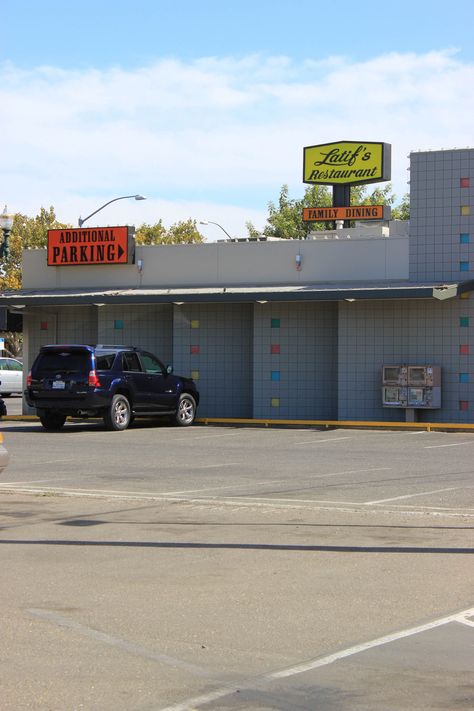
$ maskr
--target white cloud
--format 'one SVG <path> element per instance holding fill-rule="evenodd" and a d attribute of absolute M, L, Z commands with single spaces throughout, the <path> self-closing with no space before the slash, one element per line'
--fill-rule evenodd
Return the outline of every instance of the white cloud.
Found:
<path fill-rule="evenodd" d="M 144 191 L 151 200 L 131 205 L 124 201 L 107 209 L 106 221 L 154 221 L 162 217 L 166 224 L 189 217 L 219 221 L 231 232 L 243 234 L 247 218 L 263 227 L 267 201 L 277 197 L 281 185 L 288 182 L 294 196 L 301 195 L 302 148 L 306 145 L 342 139 L 386 141 L 392 144 L 392 181 L 399 198 L 407 189 L 407 153 L 413 149 L 432 149 L 472 144 L 474 65 L 461 62 L 451 50 L 422 54 L 386 54 L 357 64 L 339 56 L 297 63 L 287 57 L 201 58 L 191 62 L 163 59 L 136 70 L 120 69 L 69 71 L 53 67 L 41 67 L 25 72 L 8 63 L 0 67 L 0 91 L 2 136 L 1 197 L 13 210 L 35 215 L 41 205 L 54 205 L 60 220 L 75 222 L 79 213 L 86 213 L 114 196 Z"/>

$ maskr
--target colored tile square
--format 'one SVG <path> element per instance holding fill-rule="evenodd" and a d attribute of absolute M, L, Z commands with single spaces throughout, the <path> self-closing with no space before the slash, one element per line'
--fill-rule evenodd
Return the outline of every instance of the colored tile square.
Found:
<path fill-rule="evenodd" d="M 459 382 L 464 384 L 469 383 L 469 373 L 459 373 Z"/>
<path fill-rule="evenodd" d="M 274 381 L 280 381 L 280 371 L 271 371 L 271 380 Z"/>
<path fill-rule="evenodd" d="M 278 344 L 272 344 L 271 347 L 271 354 L 280 354 L 280 345 Z"/>
<path fill-rule="evenodd" d="M 280 319 L 278 318 L 272 318 L 271 321 L 271 328 L 280 328 Z"/>
<path fill-rule="evenodd" d="M 469 327 L 469 317 L 467 316 L 461 316 L 459 322 L 460 327 Z"/>
<path fill-rule="evenodd" d="M 43 320 L 40 324 L 40 330 L 48 330 L 48 322 L 44 321 Z"/>
<path fill-rule="evenodd" d="M 195 381 L 199 380 L 200 376 L 200 374 L 198 370 L 192 370 L 191 373 L 191 378 Z"/>
<path fill-rule="evenodd" d="M 191 320 L 191 328 L 194 329 L 199 329 L 200 327 L 200 321 L 197 319 L 193 319 L 195 320 Z"/>
<path fill-rule="evenodd" d="M 460 355 L 469 355 L 469 345 L 467 344 L 461 344 L 459 348 L 459 351 Z"/>
<path fill-rule="evenodd" d="M 470 206 L 466 205 L 462 205 L 464 206 L 461 206 L 461 216 L 469 216 L 471 213 Z"/>
<path fill-rule="evenodd" d="M 460 236 L 460 244 L 469 244 L 470 242 L 470 237 L 469 233 L 461 233 Z"/>
<path fill-rule="evenodd" d="M 459 410 L 463 411 L 467 411 L 469 408 L 469 402 L 465 400 L 460 400 L 459 403 Z"/>
<path fill-rule="evenodd" d="M 462 188 L 466 188 L 470 187 L 470 179 L 467 177 L 463 177 L 465 178 L 460 178 L 460 187 Z"/>
<path fill-rule="evenodd" d="M 470 299 L 470 292 L 464 292 L 460 294 L 460 298 L 463 299 Z"/>
<path fill-rule="evenodd" d="M 190 348 L 190 353 L 193 354 L 199 354 L 200 352 L 200 346 L 198 345 L 191 345 Z"/>
<path fill-rule="evenodd" d="M 467 261 L 461 261 L 459 264 L 460 271 L 466 272 L 469 271 L 470 267 L 469 266 L 469 262 Z"/>
<path fill-rule="evenodd" d="M 114 321 L 114 329 L 117 330 L 123 330 L 124 326 L 123 320 L 117 319 L 115 320 Z"/>
<path fill-rule="evenodd" d="M 272 408 L 276 408 L 280 407 L 280 399 L 278 398 L 272 398 L 271 401 L 271 406 Z"/>

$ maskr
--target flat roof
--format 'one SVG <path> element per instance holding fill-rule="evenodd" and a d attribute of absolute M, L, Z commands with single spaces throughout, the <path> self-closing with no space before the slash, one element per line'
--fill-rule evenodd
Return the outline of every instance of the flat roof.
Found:
<path fill-rule="evenodd" d="M 427 283 L 403 282 L 375 282 L 360 284 L 315 284 L 279 286 L 193 287 L 182 288 L 176 287 L 154 289 L 148 288 L 69 289 L 21 290 L 0 293 L 0 306 L 15 307 L 52 305 L 103 304 L 199 303 L 243 303 L 269 301 L 282 302 L 393 299 L 419 299 L 434 298 L 440 300 L 451 298 L 465 292 L 474 291 L 474 280 L 463 282 L 431 282 Z"/>

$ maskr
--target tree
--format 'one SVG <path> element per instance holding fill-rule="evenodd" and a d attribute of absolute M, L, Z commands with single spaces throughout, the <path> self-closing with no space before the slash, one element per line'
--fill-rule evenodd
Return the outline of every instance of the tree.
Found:
<path fill-rule="evenodd" d="M 189 219 L 185 221 L 179 221 L 175 223 L 167 230 L 160 219 L 155 225 L 142 224 L 136 231 L 135 239 L 137 245 L 179 244 L 198 244 L 204 241 L 202 236 L 196 228 L 196 220 Z"/>
<path fill-rule="evenodd" d="M 272 200 L 268 204 L 268 212 L 267 223 L 263 230 L 263 235 L 282 239 L 305 239 L 309 232 L 320 230 L 328 230 L 328 224 L 323 222 L 315 223 L 303 221 L 302 214 L 304 207 L 328 207 L 332 205 L 332 193 L 327 186 L 319 185 L 312 185 L 307 187 L 302 199 L 290 199 L 288 185 L 282 185 L 277 206 Z M 389 182 L 384 188 L 377 187 L 368 195 L 366 185 L 355 186 L 351 188 L 351 205 L 393 205 L 396 199 L 392 191 L 392 186 Z M 409 219 L 409 196 L 406 194 L 399 208 L 393 208 L 393 219 Z M 248 222 L 246 226 L 250 237 L 256 237 L 260 234 L 252 223 Z"/>
<path fill-rule="evenodd" d="M 392 209 L 392 219 L 405 220 L 410 220 L 410 197 L 407 192 L 403 197 L 401 203 L 397 206 Z"/>
<path fill-rule="evenodd" d="M 0 277 L 0 290 L 21 288 L 21 262 L 23 249 L 32 248 L 45 248 L 47 244 L 47 230 L 57 228 L 65 228 L 69 225 L 57 221 L 54 209 L 51 205 L 48 211 L 42 207 L 39 214 L 34 219 L 20 213 L 15 214 L 9 241 L 10 253 L 3 263 L 4 276 Z"/>

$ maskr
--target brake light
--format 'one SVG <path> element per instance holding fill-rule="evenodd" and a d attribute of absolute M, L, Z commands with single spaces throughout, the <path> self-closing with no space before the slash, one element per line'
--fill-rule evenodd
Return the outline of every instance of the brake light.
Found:
<path fill-rule="evenodd" d="M 99 379 L 95 370 L 91 370 L 89 373 L 88 381 L 88 385 L 94 387 L 101 387 L 101 384 Z"/>
<path fill-rule="evenodd" d="M 31 371 L 30 371 L 27 376 L 27 380 L 26 383 L 28 387 L 32 385 L 32 378 Z"/>

